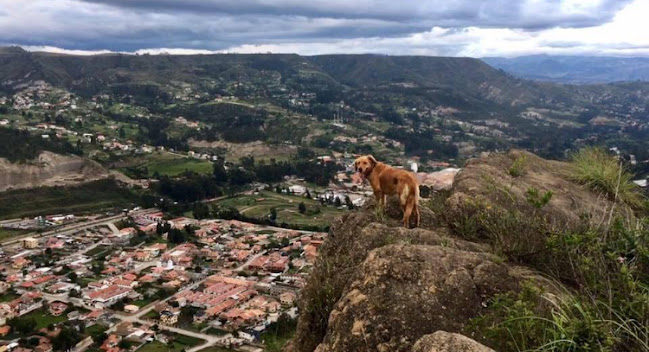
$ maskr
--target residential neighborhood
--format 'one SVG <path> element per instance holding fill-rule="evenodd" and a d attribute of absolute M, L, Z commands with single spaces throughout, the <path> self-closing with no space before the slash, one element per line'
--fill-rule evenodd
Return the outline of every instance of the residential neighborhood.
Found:
<path fill-rule="evenodd" d="M 72 229 L 31 236 L 5 243 L 0 254 L 0 349 L 16 352 L 49 352 L 67 342 L 66 348 L 75 351 L 100 351 L 111 352 L 147 350 L 147 345 L 169 343 L 181 345 L 188 351 L 197 351 L 199 347 L 217 346 L 251 351 L 263 349 L 264 334 L 270 325 L 296 319 L 298 315 L 296 300 L 318 255 L 318 250 L 326 237 L 326 233 L 292 230 L 232 220 L 174 217 L 154 209 L 148 209 L 96 224 L 98 220 L 68 224 Z"/>

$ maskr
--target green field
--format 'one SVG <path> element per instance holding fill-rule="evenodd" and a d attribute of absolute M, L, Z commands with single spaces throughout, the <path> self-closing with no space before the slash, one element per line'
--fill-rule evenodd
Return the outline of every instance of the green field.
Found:
<path fill-rule="evenodd" d="M 39 330 L 47 327 L 51 324 L 57 324 L 68 320 L 66 313 L 59 316 L 54 316 L 49 314 L 45 308 L 41 308 L 34 311 L 28 314 L 24 315 L 24 317 L 34 317 L 37 323 L 35 330 Z"/>
<path fill-rule="evenodd" d="M 145 177 L 150 177 L 156 173 L 162 176 L 176 176 L 188 171 L 200 173 L 212 173 L 212 162 L 182 156 L 165 152 L 161 153 L 155 153 L 142 158 L 143 162 L 140 162 L 128 167 L 120 168 L 120 171 L 132 178 Z"/>
<path fill-rule="evenodd" d="M 3 240 L 10 238 L 15 237 L 29 233 L 31 231 L 25 230 L 15 230 L 3 228 L 0 228 L 0 241 Z"/>
<path fill-rule="evenodd" d="M 108 328 L 107 326 L 99 324 L 95 324 L 85 329 L 85 334 L 91 336 L 99 336 L 107 330 Z"/>
<path fill-rule="evenodd" d="M 77 214 L 111 208 L 122 208 L 134 204 L 135 197 L 128 189 L 122 188 L 113 180 L 106 179 L 91 182 L 76 186 L 58 187 L 43 187 L 8 191 L 0 193 L 0 219 L 5 219 L 62 213 L 67 214 L 73 213 Z"/>
<path fill-rule="evenodd" d="M 277 223 L 285 222 L 289 224 L 304 225 L 313 225 L 326 226 L 330 224 L 335 217 L 345 213 L 345 210 L 338 209 L 333 206 L 323 206 L 317 201 L 303 197 L 283 194 L 279 194 L 269 191 L 263 191 L 256 195 L 242 195 L 217 201 L 217 204 L 224 207 L 233 207 L 239 210 L 243 214 L 250 217 L 261 218 L 266 218 L 270 213 L 271 208 L 275 208 L 277 212 Z M 298 206 L 300 202 L 304 202 L 307 209 L 304 214 L 300 214 L 298 210 Z M 320 210 L 319 214 L 316 209 Z"/>
<path fill-rule="evenodd" d="M 233 350 L 222 347 L 216 346 L 211 346 L 199 351 L 200 352 L 228 352 L 235 351 L 237 350 Z"/>
<path fill-rule="evenodd" d="M 20 296 L 16 294 L 8 291 L 9 292 L 6 292 L 1 295 L 0 296 L 0 302 L 8 302 Z"/>
<path fill-rule="evenodd" d="M 176 339 L 170 345 L 166 344 L 156 341 L 149 343 L 140 348 L 138 351 L 143 352 L 179 352 L 182 350 L 186 350 L 191 347 L 196 346 L 204 342 L 203 340 L 183 335 L 176 335 Z"/>

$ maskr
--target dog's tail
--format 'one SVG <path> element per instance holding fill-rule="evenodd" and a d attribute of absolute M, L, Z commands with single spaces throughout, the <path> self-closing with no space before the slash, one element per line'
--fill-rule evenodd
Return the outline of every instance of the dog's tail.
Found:
<path fill-rule="evenodd" d="M 400 202 L 402 205 L 406 205 L 411 192 L 410 187 L 407 183 L 403 188 L 400 195 Z"/>

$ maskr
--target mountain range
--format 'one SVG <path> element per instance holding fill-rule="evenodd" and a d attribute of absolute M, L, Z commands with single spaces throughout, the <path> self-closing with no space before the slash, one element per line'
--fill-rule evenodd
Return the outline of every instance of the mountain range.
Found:
<path fill-rule="evenodd" d="M 585 84 L 619 82 L 624 81 L 649 81 L 649 58 L 598 57 L 594 56 L 566 56 L 532 55 L 513 58 L 491 57 L 482 58 L 483 61 L 492 66 L 522 78 L 563 83 Z"/>
<path fill-rule="evenodd" d="M 510 62 L 512 67 L 518 67 L 513 59 L 486 59 L 416 56 L 342 55 L 303 56 L 286 54 L 156 55 L 136 55 L 112 54 L 89 56 L 78 56 L 26 51 L 18 47 L 0 48 L 0 90 L 10 91 L 24 82 L 42 80 L 81 95 L 89 96 L 108 90 L 113 92 L 141 90 L 165 91 L 172 81 L 203 85 L 229 81 L 267 84 L 273 80 L 259 82 L 270 73 L 279 74 L 280 83 L 304 89 L 342 91 L 346 89 L 361 90 L 389 90 L 408 89 L 437 104 L 481 106 L 485 104 L 507 106 L 587 103 L 604 94 L 622 99 L 645 90 L 645 85 L 627 84 L 585 86 L 573 87 L 518 78 L 516 75 L 534 79 L 542 79 L 542 70 L 534 77 L 527 77 L 514 69 L 494 69 L 498 62 Z M 563 80 L 570 81 L 569 77 L 578 77 L 578 73 L 565 73 Z M 551 66 L 552 59 L 547 58 L 547 66 Z M 581 81 L 596 80 L 586 77 Z"/>

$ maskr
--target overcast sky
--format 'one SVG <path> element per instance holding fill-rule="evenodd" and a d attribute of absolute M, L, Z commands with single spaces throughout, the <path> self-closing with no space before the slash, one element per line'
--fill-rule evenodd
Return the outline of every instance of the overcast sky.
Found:
<path fill-rule="evenodd" d="M 548 54 L 638 56 L 649 56 L 649 0 L 327 0 L 0 0 L 0 45 L 19 45 L 29 50 L 44 50 L 84 54 L 110 51 L 131 52 L 208 53 L 213 52 L 326 54 L 331 53 L 372 53 L 397 55 L 488 56 L 515 56 L 544 53 Z"/>

